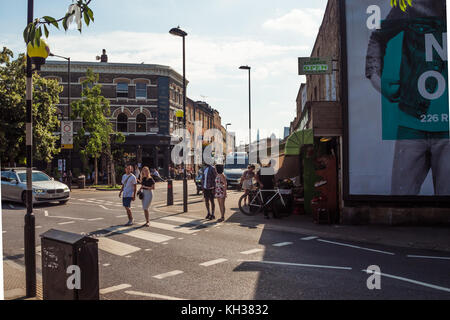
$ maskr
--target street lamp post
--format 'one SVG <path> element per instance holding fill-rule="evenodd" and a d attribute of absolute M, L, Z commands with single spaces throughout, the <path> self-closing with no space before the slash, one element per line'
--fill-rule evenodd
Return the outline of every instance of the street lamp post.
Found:
<path fill-rule="evenodd" d="M 71 109 L 71 58 L 57 55 L 50 53 L 49 56 L 62 58 L 68 61 L 68 107 L 67 120 L 70 121 Z M 70 150 L 69 150 L 68 163 L 68 185 L 71 190 L 72 177 L 71 170 L 71 161 L 72 155 L 71 156 L 72 151 Z"/>
<path fill-rule="evenodd" d="M 177 28 L 173 28 L 168 32 L 172 35 L 182 37 L 183 53 L 183 127 L 184 131 L 183 135 L 183 142 L 187 141 L 186 140 L 185 134 L 186 128 L 186 87 L 185 64 L 186 57 L 185 52 L 185 38 L 187 35 L 187 33 L 178 27 Z M 186 170 L 184 158 L 187 156 L 183 153 L 183 160 L 182 164 L 183 172 L 183 211 L 184 213 L 188 212 L 187 195 L 188 191 Z"/>
<path fill-rule="evenodd" d="M 242 66 L 238 69 L 244 70 L 248 70 L 248 77 L 249 95 L 249 157 L 251 153 L 251 145 L 252 141 L 251 136 L 251 129 L 252 125 L 251 114 L 251 67 L 249 66 Z"/>

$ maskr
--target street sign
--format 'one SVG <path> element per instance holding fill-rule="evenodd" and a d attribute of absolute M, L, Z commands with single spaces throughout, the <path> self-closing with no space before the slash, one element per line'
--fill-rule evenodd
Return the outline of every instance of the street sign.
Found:
<path fill-rule="evenodd" d="M 333 71 L 333 67 L 332 58 L 326 57 L 308 57 L 306 58 L 299 58 L 299 75 L 310 75 L 331 74 Z"/>
<path fill-rule="evenodd" d="M 71 121 L 62 121 L 61 124 L 61 148 L 64 149 L 73 149 L 73 122 Z"/>

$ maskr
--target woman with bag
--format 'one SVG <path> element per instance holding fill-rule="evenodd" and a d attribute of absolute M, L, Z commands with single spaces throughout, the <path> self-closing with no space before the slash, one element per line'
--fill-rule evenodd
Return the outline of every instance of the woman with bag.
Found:
<path fill-rule="evenodd" d="M 141 188 L 138 193 L 139 198 L 142 200 L 142 204 L 146 220 L 145 227 L 149 227 L 150 223 L 149 216 L 149 208 L 151 204 L 153 197 L 153 190 L 155 190 L 155 181 L 151 176 L 150 171 L 148 167 L 144 167 L 141 172 L 141 177 L 140 181 L 141 185 Z"/>
<path fill-rule="evenodd" d="M 220 223 L 225 221 L 225 203 L 227 196 L 227 182 L 226 178 L 224 174 L 224 166 L 222 165 L 216 165 L 217 177 L 216 175 L 215 184 L 215 197 L 218 201 L 221 214 L 221 218 L 217 221 Z"/>

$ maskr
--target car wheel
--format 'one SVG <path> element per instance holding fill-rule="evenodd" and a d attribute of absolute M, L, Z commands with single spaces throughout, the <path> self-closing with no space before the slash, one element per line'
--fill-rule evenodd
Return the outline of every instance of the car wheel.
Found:
<path fill-rule="evenodd" d="M 60 201 L 58 202 L 62 205 L 64 205 L 69 201 L 67 200 L 62 200 L 64 201 Z"/>
<path fill-rule="evenodd" d="M 25 206 L 27 205 L 26 200 L 26 191 L 23 191 L 21 195 L 21 200 L 23 205 Z"/>

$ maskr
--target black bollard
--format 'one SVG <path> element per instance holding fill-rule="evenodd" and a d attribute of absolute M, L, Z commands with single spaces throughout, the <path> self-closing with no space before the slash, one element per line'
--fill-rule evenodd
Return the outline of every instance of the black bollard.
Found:
<path fill-rule="evenodd" d="M 170 179 L 166 181 L 168 182 L 167 189 L 167 206 L 172 206 L 173 204 L 173 180 Z"/>

